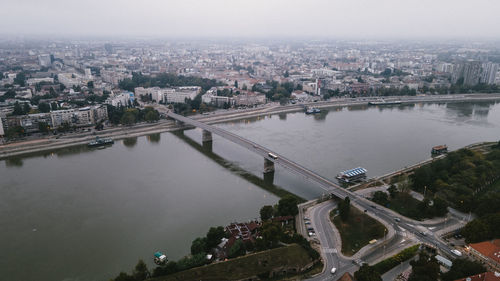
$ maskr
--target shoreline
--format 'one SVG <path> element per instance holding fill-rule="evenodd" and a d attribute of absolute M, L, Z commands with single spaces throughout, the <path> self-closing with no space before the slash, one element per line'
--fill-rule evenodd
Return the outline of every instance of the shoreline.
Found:
<path fill-rule="evenodd" d="M 156 123 L 143 123 L 128 127 L 119 126 L 110 128 L 104 131 L 95 132 L 95 135 L 88 133 L 73 134 L 59 139 L 53 137 L 37 139 L 0 145 L 0 160 L 18 157 L 25 155 L 58 150 L 64 148 L 86 144 L 97 136 L 102 137 L 109 137 L 117 140 L 179 130 L 189 128 L 189 126 L 180 126 L 171 120 L 162 120 Z M 208 115 L 195 115 L 189 117 L 208 124 L 216 124 L 269 115 L 302 111 L 305 106 L 313 106 L 319 108 L 336 108 L 350 106 L 369 106 L 368 102 L 373 101 L 373 98 L 359 98 L 355 99 L 339 99 L 327 101 L 280 106 L 270 106 L 262 108 L 255 108 L 244 110 L 233 110 L 220 113 L 215 112 Z M 460 95 L 427 96 L 421 97 L 383 97 L 386 99 L 397 100 L 401 101 L 401 105 L 405 105 L 421 103 L 464 102 L 491 101 L 500 100 L 500 94 L 464 94 Z"/>

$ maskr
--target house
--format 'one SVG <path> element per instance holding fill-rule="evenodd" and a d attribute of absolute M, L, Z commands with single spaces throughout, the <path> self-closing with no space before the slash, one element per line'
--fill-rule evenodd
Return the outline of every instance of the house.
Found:
<path fill-rule="evenodd" d="M 498 272 L 486 272 L 484 273 L 483 273 L 471 276 L 468 277 L 455 280 L 456 281 L 500 281 L 500 273 Z"/>
<path fill-rule="evenodd" d="M 352 275 L 348 272 L 344 273 L 339 279 L 336 280 L 339 281 L 354 281 L 354 279 Z"/>
<path fill-rule="evenodd" d="M 470 250 L 470 254 L 480 261 L 485 263 L 496 270 L 500 271 L 500 239 L 496 239 L 491 241 L 485 241 L 483 242 L 470 244 L 468 248 Z"/>

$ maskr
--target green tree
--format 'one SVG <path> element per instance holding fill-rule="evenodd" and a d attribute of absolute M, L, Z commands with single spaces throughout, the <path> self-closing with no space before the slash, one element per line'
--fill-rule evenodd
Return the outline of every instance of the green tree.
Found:
<path fill-rule="evenodd" d="M 14 83 L 20 85 L 22 87 L 24 87 L 25 86 L 26 76 L 24 72 L 19 72 L 21 73 L 18 73 L 14 79 Z"/>
<path fill-rule="evenodd" d="M 242 240 L 240 239 L 238 239 L 231 247 L 228 252 L 228 256 L 229 258 L 233 258 L 244 255 L 245 253 L 245 246 Z"/>
<path fill-rule="evenodd" d="M 486 272 L 486 268 L 480 263 L 475 261 L 471 261 L 466 259 L 454 259 L 452 266 L 449 271 L 441 275 L 443 281 L 450 281 L 457 280 L 463 278 L 481 273 Z"/>
<path fill-rule="evenodd" d="M 159 119 L 159 115 L 158 111 L 154 110 L 148 110 L 145 115 L 145 121 L 150 122 L 158 121 Z"/>
<path fill-rule="evenodd" d="M 339 214 L 342 220 L 346 222 L 349 217 L 350 211 L 350 199 L 349 197 L 345 197 L 345 199 L 338 204 Z"/>
<path fill-rule="evenodd" d="M 220 243 L 222 238 L 224 238 L 226 234 L 224 229 L 221 225 L 217 227 L 211 227 L 208 232 L 206 236 L 207 240 L 206 239 L 207 250 L 211 249 L 215 247 Z"/>
<path fill-rule="evenodd" d="M 23 127 L 21 126 L 15 126 L 13 127 L 9 127 L 5 133 L 5 136 L 9 139 L 16 138 L 21 136 L 24 135 L 25 131 Z"/>
<path fill-rule="evenodd" d="M 165 265 L 156 267 L 153 271 L 152 277 L 164 276 L 165 275 L 172 274 L 178 271 L 178 267 L 176 262 L 174 261 L 170 261 Z"/>
<path fill-rule="evenodd" d="M 262 221 L 265 221 L 273 217 L 274 213 L 274 209 L 273 206 L 268 205 L 264 205 L 260 210 L 260 217 Z"/>
<path fill-rule="evenodd" d="M 274 247 L 277 243 L 279 241 L 280 235 L 280 228 L 275 224 L 268 222 L 267 222 L 263 224 L 262 229 L 262 236 L 266 244 L 270 247 Z"/>
<path fill-rule="evenodd" d="M 40 112 L 45 113 L 50 112 L 51 108 L 49 104 L 44 102 L 42 102 L 38 104 L 38 108 Z"/>
<path fill-rule="evenodd" d="M 238 82 L 239 81 L 235 80 L 234 87 L 237 88 L 238 88 Z"/>
<path fill-rule="evenodd" d="M 287 216 L 289 215 L 294 216 L 298 214 L 298 205 L 297 207 L 298 202 L 296 197 L 289 195 L 287 195 L 278 201 L 278 214 L 281 216 Z"/>
<path fill-rule="evenodd" d="M 138 261 L 138 262 L 134 269 L 133 276 L 136 281 L 141 281 L 146 280 L 149 276 L 150 278 L 150 273 L 147 267 L 147 266 L 142 259 Z"/>
<path fill-rule="evenodd" d="M 120 274 L 116 277 L 115 277 L 114 281 L 136 281 L 134 277 L 129 275 L 128 274 L 124 272 L 120 272 Z"/>
<path fill-rule="evenodd" d="M 381 275 L 377 272 L 375 270 L 372 266 L 370 266 L 367 264 L 363 264 L 359 269 L 359 270 L 354 273 L 354 277 L 356 281 L 382 281 Z"/>
<path fill-rule="evenodd" d="M 438 280 L 439 274 L 439 265 L 434 257 L 432 257 L 423 252 L 421 252 L 418 260 L 410 262 L 412 266 L 412 272 L 409 277 L 408 281 L 433 281 Z"/>
<path fill-rule="evenodd" d="M 93 81 L 89 81 L 87 82 L 87 86 L 89 89 L 93 89 L 94 87 L 94 82 Z"/>
<path fill-rule="evenodd" d="M 489 239 L 491 236 L 490 229 L 488 225 L 480 219 L 475 219 L 470 222 L 462 229 L 462 233 L 464 236 L 467 243 L 474 243 L 483 241 Z"/>
<path fill-rule="evenodd" d="M 131 125 L 137 122 L 136 117 L 136 116 L 132 111 L 128 111 L 128 109 L 122 116 L 120 120 L 120 123 L 126 125 Z"/>
<path fill-rule="evenodd" d="M 397 187 L 393 184 L 387 189 L 389 193 L 391 198 L 394 199 L 398 193 L 398 191 Z"/>
<path fill-rule="evenodd" d="M 29 103 L 27 102 L 25 102 L 23 106 L 23 110 L 24 114 L 28 114 L 30 112 L 31 108 Z"/>
<path fill-rule="evenodd" d="M 19 102 L 16 101 L 15 106 L 14 104 L 14 109 L 12 113 L 12 115 L 23 115 L 25 114 L 23 108 L 19 103 Z"/>
<path fill-rule="evenodd" d="M 45 122 L 40 122 L 38 123 L 39 131 L 42 133 L 47 134 L 49 131 L 49 127 L 47 123 Z"/>
<path fill-rule="evenodd" d="M 201 238 L 197 238 L 192 242 L 191 247 L 191 254 L 194 255 L 201 253 L 206 253 L 208 249 L 207 248 L 207 238 L 205 237 Z"/>
<path fill-rule="evenodd" d="M 372 201 L 373 201 L 383 206 L 386 206 L 389 202 L 387 193 L 386 193 L 382 191 L 376 191 L 373 196 Z"/>

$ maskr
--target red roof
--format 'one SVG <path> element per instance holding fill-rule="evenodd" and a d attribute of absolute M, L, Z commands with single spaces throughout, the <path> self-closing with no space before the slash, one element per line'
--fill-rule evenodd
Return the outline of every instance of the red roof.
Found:
<path fill-rule="evenodd" d="M 500 263 L 500 239 L 496 239 L 496 240 L 470 244 L 469 246 L 484 256 L 489 258 L 494 261 L 498 263 Z"/>
<path fill-rule="evenodd" d="M 500 281 L 500 273 L 496 272 L 495 273 L 491 272 L 485 272 L 487 273 L 483 273 L 475 275 L 460 279 L 454 280 L 457 281 Z"/>

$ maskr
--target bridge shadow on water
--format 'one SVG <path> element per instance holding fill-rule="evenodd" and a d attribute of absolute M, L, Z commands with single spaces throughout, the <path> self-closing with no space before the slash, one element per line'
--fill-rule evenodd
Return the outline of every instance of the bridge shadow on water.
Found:
<path fill-rule="evenodd" d="M 212 160 L 216 163 L 228 170 L 232 173 L 244 179 L 249 182 L 254 184 L 267 191 L 281 198 L 287 195 L 290 195 L 296 198 L 301 202 L 305 202 L 305 199 L 290 192 L 278 186 L 273 183 L 274 179 L 274 173 L 264 173 L 263 179 L 245 170 L 231 162 L 223 158 L 212 151 L 212 147 L 211 143 L 204 143 L 203 145 L 184 135 L 183 131 L 173 131 L 171 133 L 179 138 L 196 150 Z"/>

